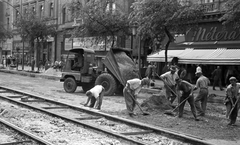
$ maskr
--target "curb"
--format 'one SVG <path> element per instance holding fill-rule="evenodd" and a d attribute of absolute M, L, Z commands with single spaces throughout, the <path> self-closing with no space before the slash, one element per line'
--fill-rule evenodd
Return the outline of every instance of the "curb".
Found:
<path fill-rule="evenodd" d="M 52 80 L 58 80 L 59 82 L 60 78 L 61 77 L 56 76 L 46 75 L 44 75 L 40 73 L 34 73 L 25 71 L 21 71 L 13 70 L 0 69 L 0 73 L 1 72 L 7 73 L 20 75 L 25 76 L 31 77 L 42 78 Z"/>

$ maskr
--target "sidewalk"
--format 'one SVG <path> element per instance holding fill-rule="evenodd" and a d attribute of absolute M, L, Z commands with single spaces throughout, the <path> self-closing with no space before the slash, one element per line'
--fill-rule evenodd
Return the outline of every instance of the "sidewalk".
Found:
<path fill-rule="evenodd" d="M 35 67 L 34 71 L 36 72 L 31 72 L 31 70 L 30 66 L 24 66 L 24 71 L 22 71 L 22 67 L 20 64 L 17 71 L 16 68 L 11 69 L 9 68 L 3 68 L 2 64 L 0 64 L 0 72 L 2 72 L 16 74 L 32 77 L 39 77 L 47 79 L 56 80 L 60 80 L 62 74 L 63 73 L 52 68 L 49 68 L 49 69 L 45 71 L 41 71 L 37 73 L 37 67 Z M 210 102 L 218 103 L 222 103 L 223 99 L 225 95 L 225 90 L 221 92 L 217 86 L 215 91 L 214 89 L 213 91 L 212 86 L 209 86 L 209 94 L 213 96 L 210 98 L 209 99 Z M 164 86 L 162 81 L 158 80 L 155 81 L 155 86 L 158 88 L 163 88 Z M 145 89 L 145 91 L 153 93 L 157 93 L 161 91 L 157 89 Z"/>
<path fill-rule="evenodd" d="M 54 70 L 56 69 L 50 68 L 49 69 L 45 71 L 43 70 L 39 72 L 38 73 L 38 69 L 39 68 L 35 67 L 33 72 L 31 71 L 31 67 L 29 66 L 24 66 L 24 71 L 22 71 L 22 67 L 20 64 L 18 67 L 18 71 L 16 68 L 4 67 L 3 67 L 1 63 L 0 66 L 0 72 L 2 72 L 16 74 L 32 77 L 38 77 L 47 79 L 56 80 L 60 80 L 62 73 L 63 72 L 58 71 Z"/>

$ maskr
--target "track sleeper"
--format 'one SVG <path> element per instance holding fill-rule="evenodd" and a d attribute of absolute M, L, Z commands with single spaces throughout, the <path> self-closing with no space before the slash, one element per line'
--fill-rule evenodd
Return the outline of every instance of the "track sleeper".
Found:
<path fill-rule="evenodd" d="M 144 134 L 148 134 L 153 132 L 153 130 L 148 130 L 144 131 L 132 132 L 125 132 L 120 134 L 127 135 L 137 135 Z"/>
<path fill-rule="evenodd" d="M 14 96 L 8 96 L 6 97 L 13 98 L 21 98 L 24 97 L 19 95 L 19 96 L 14 95 L 16 96 L 12 95 Z"/>
<path fill-rule="evenodd" d="M 74 119 L 81 120 L 91 120 L 103 118 L 100 116 L 89 116 L 87 117 L 76 118 Z"/>
<path fill-rule="evenodd" d="M 10 91 L 0 91 L 0 93 L 8 93 Z"/>
<path fill-rule="evenodd" d="M 22 102 L 45 102 L 45 100 L 37 99 L 33 99 L 35 100 L 22 100 Z"/>
<path fill-rule="evenodd" d="M 56 107 L 41 107 L 44 109 L 65 109 L 70 107 L 67 106 L 60 106 Z"/>
<path fill-rule="evenodd" d="M 27 143 L 31 143 L 33 141 L 28 140 L 30 141 L 22 141 L 14 142 L 4 143 L 0 144 L 1 145 L 16 145 L 14 144 L 18 145 L 16 144 Z"/>

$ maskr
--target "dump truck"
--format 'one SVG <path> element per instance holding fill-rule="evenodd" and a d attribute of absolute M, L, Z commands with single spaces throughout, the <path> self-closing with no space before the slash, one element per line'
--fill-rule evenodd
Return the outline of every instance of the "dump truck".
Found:
<path fill-rule="evenodd" d="M 64 90 L 69 93 L 75 93 L 77 86 L 81 86 L 84 93 L 96 85 L 102 85 L 105 89 L 105 95 L 113 95 L 118 92 L 122 92 L 123 86 L 127 85 L 126 84 L 127 80 L 135 78 L 139 78 L 138 70 L 131 56 L 131 50 L 127 48 L 111 48 L 102 61 L 105 67 L 105 69 L 98 67 L 93 66 L 95 58 L 95 52 L 90 49 L 78 47 L 79 48 L 74 48 L 70 50 L 68 55 L 66 63 L 63 69 L 62 76 L 60 80 L 63 84 Z"/>

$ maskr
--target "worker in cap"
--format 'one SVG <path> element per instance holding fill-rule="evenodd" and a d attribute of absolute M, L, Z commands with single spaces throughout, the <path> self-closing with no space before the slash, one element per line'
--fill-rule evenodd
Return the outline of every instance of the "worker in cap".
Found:
<path fill-rule="evenodd" d="M 192 113 L 195 119 L 195 121 L 199 121 L 199 120 L 196 114 L 196 108 L 195 108 L 193 92 L 194 86 L 188 82 L 184 80 L 178 78 L 176 79 L 177 87 L 177 91 L 180 92 L 181 90 L 182 94 L 181 92 L 180 97 L 181 95 L 180 100 L 181 105 L 179 107 L 179 112 L 178 116 L 180 119 L 183 115 L 184 108 L 186 100 L 187 102 L 188 100 L 189 105 L 190 105 Z"/>
<path fill-rule="evenodd" d="M 175 95 L 176 93 L 176 82 L 175 80 L 180 77 L 178 76 L 177 72 L 176 74 L 177 70 L 176 66 L 172 66 L 174 65 L 170 66 L 170 71 L 167 72 L 161 75 L 160 78 L 163 80 L 166 93 L 166 96 L 168 100 L 169 100 L 172 104 L 177 96 Z"/>
<path fill-rule="evenodd" d="M 145 86 L 149 86 L 150 84 L 150 80 L 148 78 L 144 78 L 141 80 L 137 78 L 129 80 L 128 80 L 124 89 L 123 88 L 123 93 L 125 100 L 126 106 L 128 113 L 131 117 L 136 116 L 135 112 L 134 114 L 134 109 L 136 105 L 136 102 L 137 96 L 144 85 Z"/>
<path fill-rule="evenodd" d="M 199 90 L 198 94 L 194 101 L 195 103 L 196 108 L 197 110 L 198 116 L 205 116 L 205 113 L 207 105 L 207 99 L 209 91 L 208 92 L 208 87 L 210 84 L 210 80 L 202 74 L 202 70 L 199 66 L 196 70 L 196 73 L 195 73 L 198 78 L 196 83 L 196 87 L 195 85 L 194 90 L 200 89 Z"/>
<path fill-rule="evenodd" d="M 240 83 L 237 83 L 237 79 L 234 77 L 230 77 L 229 79 L 230 83 L 227 87 L 226 92 L 225 102 L 226 108 L 227 111 L 226 116 L 229 117 L 230 121 L 228 124 L 229 125 L 235 125 L 236 120 L 238 115 L 239 104 L 240 90 Z"/>

